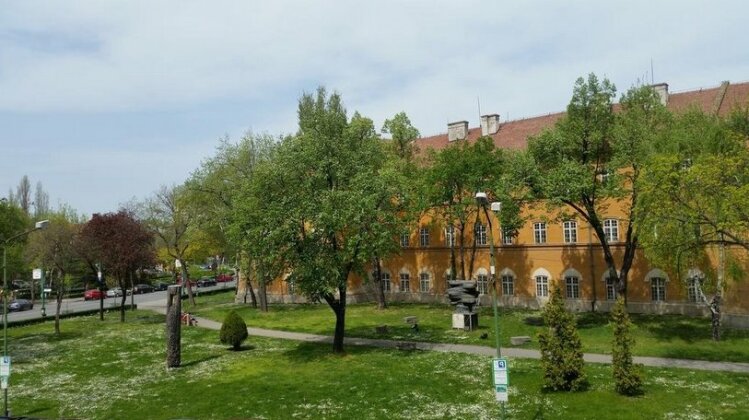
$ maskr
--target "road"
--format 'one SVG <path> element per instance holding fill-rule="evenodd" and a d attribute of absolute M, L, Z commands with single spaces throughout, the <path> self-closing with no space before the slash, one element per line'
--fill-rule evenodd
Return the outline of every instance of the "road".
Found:
<path fill-rule="evenodd" d="M 62 314 L 99 309 L 100 304 L 99 300 L 84 301 L 83 297 L 75 298 L 63 299 L 61 310 Z M 8 317 L 8 322 L 36 319 L 42 317 L 42 307 L 41 300 L 35 300 L 33 310 L 17 312 L 9 312 Z M 166 299 L 166 291 L 160 291 L 144 294 L 128 295 L 126 304 L 130 304 L 131 300 L 137 305 Z M 215 290 L 228 289 L 235 287 L 236 281 L 219 283 L 215 286 L 209 287 L 193 288 L 193 292 L 203 292 Z M 119 307 L 122 297 L 108 297 L 104 299 L 104 309 L 110 309 Z M 48 300 L 45 304 L 47 317 L 53 317 L 55 313 L 56 303 L 54 300 Z"/>

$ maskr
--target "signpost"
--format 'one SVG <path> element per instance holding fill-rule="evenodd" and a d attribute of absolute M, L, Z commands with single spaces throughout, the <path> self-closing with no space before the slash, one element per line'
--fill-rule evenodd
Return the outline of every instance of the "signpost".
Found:
<path fill-rule="evenodd" d="M 33 269 L 32 274 L 32 278 L 35 280 L 40 280 L 41 297 L 42 301 L 42 306 L 41 311 L 42 317 L 46 317 L 45 296 L 45 291 L 48 289 L 45 289 L 44 278 L 43 270 L 40 268 L 36 268 L 38 269 Z"/>
<path fill-rule="evenodd" d="M 509 380 L 507 359 L 503 358 L 497 358 L 492 360 L 493 372 L 493 382 L 495 390 L 495 394 L 496 400 L 502 404 L 502 411 L 504 415 L 504 404 L 509 401 Z"/>
<path fill-rule="evenodd" d="M 10 367 L 11 361 L 9 356 L 4 356 L 0 358 L 0 389 L 8 389 L 8 381 L 10 374 Z"/>

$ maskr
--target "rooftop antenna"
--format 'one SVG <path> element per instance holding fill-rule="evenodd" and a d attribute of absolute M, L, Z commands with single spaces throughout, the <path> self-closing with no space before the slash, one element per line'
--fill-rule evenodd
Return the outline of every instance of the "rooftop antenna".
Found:
<path fill-rule="evenodd" d="M 653 64 L 653 60 L 651 56 L 651 85 L 654 84 L 654 75 Z"/>
<path fill-rule="evenodd" d="M 478 110 L 479 122 L 481 121 L 481 114 L 480 101 L 480 97 L 481 96 L 477 95 L 477 106 Z"/>

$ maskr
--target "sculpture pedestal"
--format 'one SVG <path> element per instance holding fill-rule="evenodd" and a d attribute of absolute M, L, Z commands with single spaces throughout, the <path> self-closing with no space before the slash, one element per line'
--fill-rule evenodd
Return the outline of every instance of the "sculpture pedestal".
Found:
<path fill-rule="evenodd" d="M 462 329 L 466 331 L 471 331 L 479 327 L 478 320 L 478 313 L 453 313 L 452 318 L 452 328 L 457 329 Z"/>

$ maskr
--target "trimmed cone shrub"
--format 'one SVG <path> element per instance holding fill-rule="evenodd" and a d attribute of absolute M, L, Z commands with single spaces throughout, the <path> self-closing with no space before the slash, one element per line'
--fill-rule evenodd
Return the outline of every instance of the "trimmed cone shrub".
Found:
<path fill-rule="evenodd" d="M 614 339 L 612 353 L 612 365 L 616 391 L 621 394 L 626 395 L 638 395 L 642 393 L 642 370 L 640 365 L 633 364 L 633 360 L 631 352 L 631 348 L 634 344 L 634 340 L 630 335 L 631 322 L 623 298 L 619 297 L 611 312 L 611 317 L 614 328 Z"/>
<path fill-rule="evenodd" d="M 243 341 L 248 338 L 247 326 L 245 322 L 235 311 L 231 311 L 227 315 L 224 320 L 220 330 L 220 342 L 226 344 L 231 344 L 234 350 L 239 350 Z"/>
<path fill-rule="evenodd" d="M 543 318 L 547 330 L 539 334 L 539 340 L 541 352 L 541 361 L 544 374 L 544 388 L 552 390 L 575 391 L 587 389 L 588 383 L 584 371 L 584 365 L 581 341 L 576 328 L 574 316 L 565 309 L 560 287 L 557 285 L 553 288 L 550 300 L 543 309 Z"/>

